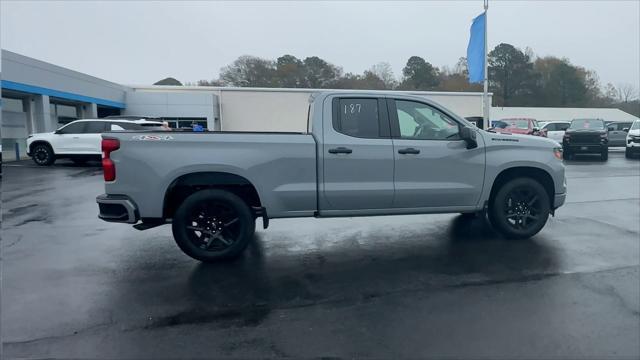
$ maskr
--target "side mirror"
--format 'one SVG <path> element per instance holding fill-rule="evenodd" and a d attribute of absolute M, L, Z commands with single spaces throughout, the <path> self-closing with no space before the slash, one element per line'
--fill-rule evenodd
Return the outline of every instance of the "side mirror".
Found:
<path fill-rule="evenodd" d="M 540 130 L 540 128 L 538 127 L 533 127 L 533 132 L 539 132 Z"/>
<path fill-rule="evenodd" d="M 467 145 L 467 149 L 472 149 L 477 147 L 476 135 L 476 131 L 472 128 L 466 126 L 461 129 L 460 135 L 461 139 L 465 141 Z"/>
<path fill-rule="evenodd" d="M 623 131 L 625 132 L 629 132 L 629 128 L 624 128 Z"/>

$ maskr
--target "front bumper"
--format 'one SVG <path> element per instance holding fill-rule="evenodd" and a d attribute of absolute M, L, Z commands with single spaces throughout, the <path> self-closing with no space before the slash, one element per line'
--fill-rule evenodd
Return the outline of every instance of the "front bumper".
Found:
<path fill-rule="evenodd" d="M 102 194 L 96 198 L 99 208 L 99 213 L 98 217 L 103 220 L 109 222 L 116 222 L 133 224 L 137 223 L 139 219 L 139 215 L 137 207 L 131 199 L 125 195 L 116 195 Z"/>
<path fill-rule="evenodd" d="M 566 197 L 566 193 L 561 193 L 563 194 L 555 194 L 553 208 L 556 209 L 560 207 L 565 203 Z"/>
<path fill-rule="evenodd" d="M 566 144 L 566 142 L 563 146 L 563 151 L 571 153 L 600 153 L 608 149 L 608 145 L 604 144 Z"/>
<path fill-rule="evenodd" d="M 634 151 L 640 151 L 640 138 L 627 138 L 626 141 L 626 148 Z"/>

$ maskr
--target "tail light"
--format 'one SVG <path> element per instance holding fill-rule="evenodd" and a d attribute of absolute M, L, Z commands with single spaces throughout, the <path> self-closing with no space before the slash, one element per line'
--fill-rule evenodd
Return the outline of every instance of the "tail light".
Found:
<path fill-rule="evenodd" d="M 115 139 L 103 139 L 101 144 L 102 150 L 102 164 L 104 175 L 104 181 L 114 181 L 116 177 L 116 173 L 115 166 L 114 162 L 110 159 L 110 155 L 112 151 L 119 150 L 120 144 L 119 140 Z"/>

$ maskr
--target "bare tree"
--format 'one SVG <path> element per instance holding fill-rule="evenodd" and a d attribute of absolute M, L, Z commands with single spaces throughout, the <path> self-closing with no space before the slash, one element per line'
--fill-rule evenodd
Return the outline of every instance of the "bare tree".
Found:
<path fill-rule="evenodd" d="M 393 73 L 391 66 L 388 62 L 380 62 L 380 63 L 373 65 L 369 72 L 377 77 L 383 81 L 386 89 L 394 89 L 397 85 L 397 81 Z M 366 78 L 366 72 L 365 75 Z"/>
<path fill-rule="evenodd" d="M 618 99 L 620 102 L 627 103 L 634 100 L 638 97 L 638 94 L 635 88 L 632 84 L 627 83 L 618 84 L 618 85 L 616 89 Z"/>

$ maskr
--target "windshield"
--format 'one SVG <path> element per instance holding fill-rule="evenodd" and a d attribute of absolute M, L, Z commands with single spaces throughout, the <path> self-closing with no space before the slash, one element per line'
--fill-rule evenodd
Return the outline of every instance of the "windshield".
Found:
<path fill-rule="evenodd" d="M 500 120 L 507 125 L 504 127 L 508 128 L 529 129 L 529 120 L 527 119 L 504 119 Z"/>
<path fill-rule="evenodd" d="M 630 129 L 632 130 L 636 130 L 640 129 L 640 120 L 635 120 Z"/>
<path fill-rule="evenodd" d="M 600 130 L 604 129 L 604 124 L 603 120 L 599 119 L 576 119 L 571 122 L 570 129 L 589 129 Z"/>

